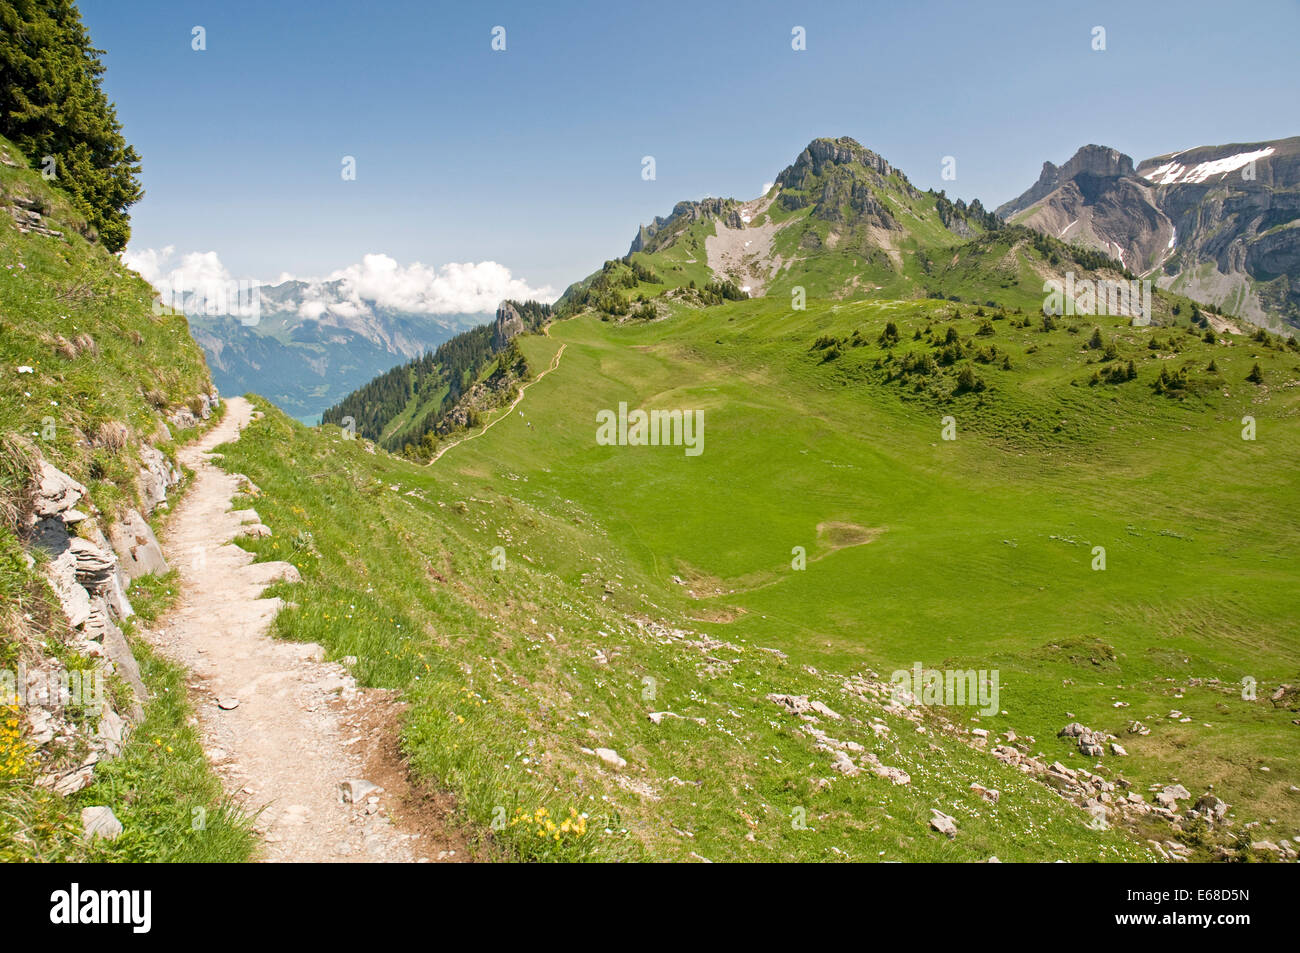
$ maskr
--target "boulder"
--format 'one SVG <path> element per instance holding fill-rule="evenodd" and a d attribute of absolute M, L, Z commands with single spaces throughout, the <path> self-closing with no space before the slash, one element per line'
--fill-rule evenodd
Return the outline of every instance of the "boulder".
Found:
<path fill-rule="evenodd" d="M 955 838 L 958 829 L 954 818 L 945 814 L 937 809 L 931 808 L 932 816 L 930 823 L 930 827 L 936 831 L 950 838 Z"/>
<path fill-rule="evenodd" d="M 81 818 L 84 839 L 89 843 L 98 837 L 102 837 L 108 840 L 114 840 L 124 832 L 123 826 L 109 807 L 105 806 L 93 806 L 82 809 Z"/>
<path fill-rule="evenodd" d="M 92 750 L 80 765 L 70 770 L 55 774 L 45 775 L 38 779 L 38 785 L 49 788 L 61 796 L 68 797 L 89 785 L 93 779 L 94 768 L 99 759 L 98 752 Z"/>
<path fill-rule="evenodd" d="M 1216 796 L 1209 794 L 1204 794 L 1196 801 L 1193 810 L 1197 813 L 1215 821 L 1221 821 L 1226 815 L 1229 805 Z"/>
<path fill-rule="evenodd" d="M 1155 799 L 1158 804 L 1172 811 L 1177 810 L 1177 801 L 1181 799 L 1188 799 L 1190 795 L 1186 788 L 1180 785 L 1168 785 L 1156 794 Z"/>
<path fill-rule="evenodd" d="M 162 574 L 168 572 L 168 566 L 151 527 L 138 511 L 130 510 L 122 521 L 110 528 L 109 539 L 121 562 L 121 566 L 129 579 L 134 579 L 147 574 Z"/>
<path fill-rule="evenodd" d="M 103 598 L 112 617 L 119 621 L 134 615 L 134 611 L 126 595 L 129 579 L 123 571 L 109 541 L 97 527 L 86 537 L 101 551 L 113 555 L 113 571 L 103 586 L 93 593 Z"/>
<path fill-rule="evenodd" d="M 101 711 L 96 733 L 96 738 L 103 746 L 108 757 L 115 757 L 120 753 L 126 733 L 126 723 L 109 705 L 105 704 Z"/>
<path fill-rule="evenodd" d="M 73 538 L 69 544 L 69 550 L 75 559 L 75 575 L 78 583 L 92 593 L 97 593 L 111 584 L 117 567 L 116 557 L 110 552 L 105 552 L 87 539 Z"/>
<path fill-rule="evenodd" d="M 905 785 L 910 784 L 910 775 L 902 769 L 882 763 L 874 752 L 869 752 L 861 759 L 875 775 L 885 779 L 896 785 Z"/>

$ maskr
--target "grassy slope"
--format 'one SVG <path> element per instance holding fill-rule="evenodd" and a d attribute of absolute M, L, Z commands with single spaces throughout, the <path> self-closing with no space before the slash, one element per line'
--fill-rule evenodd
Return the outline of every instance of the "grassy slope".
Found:
<path fill-rule="evenodd" d="M 78 218 L 64 197 L 45 183 L 11 144 L 0 138 L 0 145 L 20 167 L 0 166 L 0 185 L 8 205 L 16 195 L 40 200 L 48 226 L 63 231 L 66 240 L 18 232 L 7 212 L 0 215 L 0 492 L 2 503 L 20 512 L 25 501 L 26 460 L 32 447 L 88 487 L 88 500 L 109 518 L 138 503 L 138 443 L 156 434 L 159 407 L 178 405 L 209 388 L 208 368 L 182 316 L 152 313 L 153 289 L 101 247 L 85 240 L 77 229 Z M 95 784 L 70 801 L 37 789 L 23 738 L 0 736 L 0 761 L 13 770 L 0 770 L 0 859 L 192 860 L 244 860 L 254 846 L 244 823 L 223 806 L 218 782 L 208 769 L 194 728 L 188 725 L 182 673 L 133 642 L 152 700 L 121 758 L 100 768 Z M 30 655 L 36 642 L 75 669 L 89 664 L 65 647 L 66 621 L 47 587 L 25 565 L 13 524 L 0 519 L 0 665 L 9 670 Z M 80 838 L 79 808 L 108 803 L 129 830 L 118 842 L 89 849 Z M 152 616 L 167 593 L 165 583 L 155 594 L 153 581 L 137 581 L 129 593 L 142 621 Z M 88 440 L 105 424 L 125 424 L 128 438 L 124 445 L 92 445 Z M 94 347 L 59 353 L 60 340 L 73 342 L 88 334 Z M 208 812 L 204 829 L 193 829 L 196 806 Z M 195 434 L 173 430 L 175 441 Z M 18 374 L 19 366 L 33 367 L 33 374 Z M 162 450 L 172 449 L 166 441 L 153 441 Z M 22 713 L 0 708 L 7 718 Z"/>
<path fill-rule="evenodd" d="M 1296 355 L 1240 339 L 1214 345 L 1177 331 L 1098 324 L 1139 367 L 1138 382 L 1090 387 L 1089 322 L 1077 334 L 997 325 L 993 341 L 1012 357 L 1013 371 L 979 367 L 991 389 L 947 401 L 942 385 L 917 392 L 879 380 L 874 342 L 825 365 L 809 347 L 820 334 L 876 336 L 893 319 L 910 349 L 913 329 L 955 323 L 966 337 L 977 324 L 936 302 L 816 303 L 796 315 L 769 298 L 635 326 L 578 318 L 524 343 L 532 367 L 546 367 L 559 343 L 568 344 L 560 369 L 533 387 L 515 415 L 426 468 L 365 453 L 357 443 L 305 432 L 272 414 L 229 451 L 226 463 L 262 485 L 273 521 L 313 535 L 248 544 L 272 558 L 294 545 L 307 579 L 278 623 L 281 635 L 322 641 L 336 656 L 357 655 L 363 679 L 408 689 L 414 702 L 406 740 L 415 767 L 453 786 L 470 818 L 486 824 L 496 810 L 587 810 L 593 831 L 570 848 L 608 856 L 802 858 L 980 859 L 1133 858 L 1143 853 L 1118 834 L 1089 831 L 1076 809 L 943 734 L 921 735 L 886 715 L 895 732 L 882 743 L 864 725 L 882 711 L 840 691 L 843 674 L 924 665 L 1001 670 L 1003 716 L 982 719 L 983 727 L 1037 736 L 1037 751 L 1079 764 L 1055 730 L 1072 719 L 1121 735 L 1132 757 L 1103 761 L 1144 787 L 1177 779 L 1196 792 L 1212 782 L 1243 820 L 1274 816 L 1294 829 L 1300 818 L 1290 786 L 1300 781 L 1292 715 L 1240 699 L 1239 680 L 1249 674 L 1265 689 L 1296 676 L 1293 501 L 1298 448 L 1294 427 Z M 834 737 L 856 740 L 914 777 L 905 788 L 866 775 L 818 789 L 829 759 L 763 696 L 772 691 L 810 693 L 860 722 L 822 724 Z M 679 449 L 596 447 L 595 410 L 628 405 L 706 410 L 705 454 L 689 459 Z M 1193 393 L 1180 401 L 1151 392 L 1157 366 L 1192 366 Z M 568 855 L 565 843 L 510 828 L 504 835 L 526 856 Z M 818 526 L 835 521 L 881 531 L 872 544 L 840 548 Z M 631 617 L 666 620 L 718 640 L 657 638 L 630 624 Z M 931 805 L 957 816 L 964 834 L 951 843 L 925 829 Z M 631 763 L 621 776 L 602 769 L 580 748 L 613 747 Z M 972 779 L 1005 792 L 994 810 L 968 792 Z M 646 712 L 665 709 L 707 720 L 649 724 Z M 1242 414 L 1259 418 L 1258 441 L 1240 440 Z M 1266 388 L 1243 382 L 1255 359 L 1266 369 Z M 940 416 L 957 418 L 958 440 L 940 440 Z M 808 547 L 809 569 L 789 570 L 794 545 Z M 1107 547 L 1107 571 L 1091 571 L 1093 545 Z M 1130 717 L 1151 725 L 1150 736 L 1124 735 Z M 815 830 L 794 830 L 789 819 L 801 807 Z M 504 547 L 508 567 L 493 572 L 491 547 Z M 968 710 L 942 713 L 970 727 Z M 1175 707 L 1192 721 L 1164 718 Z"/>
<path fill-rule="evenodd" d="M 178 407 L 209 387 L 209 375 L 202 352 L 192 340 L 184 315 L 153 314 L 154 293 L 147 283 L 101 247 L 87 241 L 75 231 L 76 216 L 62 195 L 48 186 L 35 171 L 0 165 L 0 185 L 6 196 L 31 196 L 43 201 L 49 226 L 62 230 L 67 241 L 19 232 L 7 213 L 0 218 L 0 432 L 22 434 L 39 443 L 42 454 L 85 484 L 100 509 L 110 513 L 137 502 L 133 481 L 139 466 L 132 445 L 116 450 L 88 447 L 82 435 L 93 437 L 103 423 L 123 423 L 131 430 L 132 443 L 154 436 L 159 406 Z M 79 335 L 89 335 L 94 348 L 60 354 L 58 341 L 75 341 Z M 23 157 L 2 138 L 0 144 L 16 162 Z M 54 424 L 53 438 L 45 437 L 46 423 Z M 19 366 L 32 366 L 34 373 L 19 374 Z M 173 432 L 173 438 L 182 440 L 190 435 Z"/>

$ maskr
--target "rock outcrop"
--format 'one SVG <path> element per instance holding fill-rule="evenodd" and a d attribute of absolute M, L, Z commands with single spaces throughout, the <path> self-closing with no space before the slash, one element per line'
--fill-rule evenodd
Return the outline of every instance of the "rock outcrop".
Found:
<path fill-rule="evenodd" d="M 812 217 L 851 226 L 862 225 L 895 231 L 901 228 L 888 208 L 877 197 L 876 190 L 897 190 L 914 197 L 919 194 L 901 173 L 880 156 L 850 138 L 816 139 L 777 177 L 776 184 L 781 190 L 779 200 L 786 209 L 795 210 L 812 205 Z"/>
<path fill-rule="evenodd" d="M 147 574 L 165 574 L 169 569 L 152 528 L 137 510 L 129 510 L 123 520 L 110 528 L 109 539 L 121 562 L 121 566 L 129 579 L 134 579 Z"/>
<path fill-rule="evenodd" d="M 656 216 L 649 225 L 642 225 L 630 246 L 628 254 L 644 251 L 649 252 L 656 250 L 696 222 L 703 219 L 725 218 L 738 210 L 740 203 L 733 199 L 707 198 L 697 201 L 686 201 L 678 202 L 668 217 Z"/>
<path fill-rule="evenodd" d="M 493 330 L 493 347 L 495 351 L 503 350 L 512 338 L 524 331 L 524 321 L 512 304 L 508 301 L 503 303 L 497 308 Z"/>
<path fill-rule="evenodd" d="M 994 212 L 1000 217 L 1006 219 L 1031 206 L 1064 184 L 1081 177 L 1093 179 L 1106 179 L 1132 176 L 1135 170 L 1132 159 L 1115 149 L 1093 144 L 1082 146 L 1063 166 L 1057 166 L 1049 161 L 1044 161 L 1040 175 L 1036 183 L 1020 196 L 998 207 Z"/>
<path fill-rule="evenodd" d="M 29 548 L 45 557 L 43 572 L 68 622 L 67 648 L 94 662 L 93 667 L 70 670 L 59 658 L 40 654 L 20 664 L 16 687 L 21 694 L 28 723 L 28 738 L 39 764 L 38 784 L 68 796 L 90 783 L 96 763 L 119 754 L 130 724 L 141 720 L 147 693 L 137 662 L 118 623 L 134 614 L 126 593 L 127 575 L 102 531 L 77 508 L 87 489 L 44 459 L 39 460 L 27 536 Z M 131 688 L 131 696 L 116 706 L 107 688 L 108 676 L 117 676 Z M 142 524 L 156 550 L 157 544 L 142 517 L 132 511 Z"/>
<path fill-rule="evenodd" d="M 220 397 L 215 387 L 209 393 L 197 395 L 190 400 L 189 404 L 175 410 L 168 414 L 167 421 L 173 426 L 179 428 L 191 428 L 196 426 L 203 420 L 209 419 L 212 413 L 220 404 Z"/>

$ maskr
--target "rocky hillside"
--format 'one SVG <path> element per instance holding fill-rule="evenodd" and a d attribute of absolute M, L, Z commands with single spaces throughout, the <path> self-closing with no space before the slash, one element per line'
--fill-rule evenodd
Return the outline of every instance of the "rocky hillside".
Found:
<path fill-rule="evenodd" d="M 882 157 L 848 137 L 814 139 L 777 178 L 768 193 L 748 201 L 715 198 L 677 203 L 670 215 L 640 227 L 627 258 L 649 267 L 660 280 L 646 283 L 675 287 L 730 282 L 749 295 L 788 294 L 800 286 L 810 296 L 848 298 L 872 295 L 913 297 L 927 293 L 914 269 L 916 252 L 952 247 L 998 226 L 999 222 L 977 202 L 950 201 L 943 192 L 920 192 L 902 173 Z"/>
<path fill-rule="evenodd" d="M 128 749 L 134 728 L 147 716 L 152 695 L 129 635 L 140 620 L 132 603 L 138 592 L 153 606 L 169 573 L 150 520 L 164 513 L 184 476 L 174 457 L 177 443 L 198 432 L 221 409 L 200 350 L 191 338 L 184 317 L 156 308 L 151 288 L 100 244 L 64 194 L 51 188 L 10 142 L 0 139 L 0 449 L 0 606 L 0 715 L 0 858 L 82 856 L 75 796 L 95 781 L 101 768 Z M 79 805 L 88 830 L 114 838 L 122 828 L 107 803 Z"/>
<path fill-rule="evenodd" d="M 794 306 L 818 297 L 837 300 L 945 298 L 981 306 L 1042 307 L 1045 281 L 1063 281 L 1068 271 L 1117 282 L 1135 277 L 1111 251 L 1083 248 L 1007 225 L 978 201 L 949 200 L 943 192 L 921 192 L 889 161 L 848 137 L 815 139 L 778 175 L 768 193 L 754 200 L 710 199 L 677 203 L 671 214 L 640 228 L 627 257 L 606 262 L 602 269 L 566 290 L 558 310 L 572 314 L 589 307 L 619 321 L 653 319 L 667 314 L 675 302 L 707 307 L 747 297 L 788 297 Z M 1053 186 L 1062 175 L 1081 174 L 1086 161 L 1099 171 L 1108 171 L 1121 157 L 1104 150 L 1046 178 Z"/>
<path fill-rule="evenodd" d="M 1087 145 L 1060 168 L 1047 161 L 1038 182 L 1022 195 L 998 208 L 997 215 L 1066 241 L 1105 252 L 1136 273 L 1154 278 L 1159 285 L 1264 327 L 1300 326 L 1300 137 L 1273 141 L 1207 146 L 1151 158 L 1138 163 L 1114 149 Z"/>

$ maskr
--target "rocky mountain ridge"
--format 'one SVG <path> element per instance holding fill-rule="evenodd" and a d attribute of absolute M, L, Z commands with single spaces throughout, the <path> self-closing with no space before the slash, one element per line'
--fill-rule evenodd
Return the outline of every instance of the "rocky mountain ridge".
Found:
<path fill-rule="evenodd" d="M 1106 252 L 1156 284 L 1260 325 L 1273 328 L 1300 327 L 1300 138 L 1199 147 L 1136 162 L 1114 149 L 1093 145 L 1085 146 L 1060 168 L 1047 161 L 1038 181 L 1022 195 L 998 207 L 997 215 L 1066 241 Z"/>

